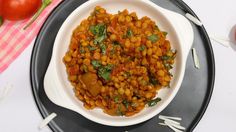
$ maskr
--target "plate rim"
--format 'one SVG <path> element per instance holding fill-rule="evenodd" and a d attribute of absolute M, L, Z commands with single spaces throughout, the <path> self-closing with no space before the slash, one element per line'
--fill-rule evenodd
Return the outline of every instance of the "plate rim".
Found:
<path fill-rule="evenodd" d="M 197 29 L 203 33 L 203 35 L 202 35 L 206 42 L 208 43 L 206 47 L 208 48 L 210 56 L 207 56 L 207 59 L 211 66 L 211 69 L 209 69 L 209 73 L 211 73 L 210 78 L 211 81 L 209 82 L 208 83 L 209 86 L 207 91 L 208 95 L 209 96 L 205 96 L 202 107 L 200 109 L 193 121 L 190 125 L 188 130 L 186 131 L 193 131 L 202 118 L 206 111 L 210 102 L 214 88 L 215 78 L 215 61 L 213 49 L 211 43 L 211 42 L 204 26 L 200 27 Z M 60 9 L 60 7 L 69 2 L 67 1 L 61 1 L 50 13 L 43 24 L 39 31 L 34 43 L 33 50 L 32 48 L 30 63 L 30 80 L 33 97 L 35 101 L 37 107 L 43 119 L 44 118 L 48 116 L 48 115 L 39 97 L 35 95 L 38 95 L 38 91 L 36 89 L 37 86 L 36 85 L 34 70 L 36 58 L 36 52 L 39 47 L 37 43 L 40 38 L 42 37 L 41 33 L 49 23 L 48 18 L 52 17 L 56 12 L 56 10 Z M 172 2 L 177 6 L 186 12 L 187 12 L 198 18 L 197 16 L 194 12 L 184 1 L 180 0 L 173 0 L 175 1 L 170 1 Z M 48 124 L 48 125 L 50 129 L 54 132 L 55 132 L 60 128 L 57 128 L 54 121 L 53 121 Z"/>

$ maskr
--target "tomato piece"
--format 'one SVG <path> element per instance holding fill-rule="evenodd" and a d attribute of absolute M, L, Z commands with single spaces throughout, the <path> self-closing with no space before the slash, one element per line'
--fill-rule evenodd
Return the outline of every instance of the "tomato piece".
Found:
<path fill-rule="evenodd" d="M 4 19 L 15 21 L 18 20 L 22 20 L 32 16 L 37 10 L 38 10 L 42 3 L 42 0 L 0 0 L 0 16 L 1 14 Z"/>

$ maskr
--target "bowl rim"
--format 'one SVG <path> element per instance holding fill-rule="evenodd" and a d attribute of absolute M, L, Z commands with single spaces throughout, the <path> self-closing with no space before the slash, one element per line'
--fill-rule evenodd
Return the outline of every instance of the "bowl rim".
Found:
<path fill-rule="evenodd" d="M 181 71 L 176 85 L 173 89 L 174 89 L 171 95 L 169 96 L 168 97 L 163 104 L 164 105 L 159 106 L 156 111 L 153 111 L 145 115 L 143 115 L 142 119 L 138 120 L 134 120 L 123 122 L 119 124 L 116 122 L 111 122 L 98 118 L 93 117 L 95 116 L 89 115 L 87 113 L 80 109 L 74 108 L 70 108 L 63 106 L 61 106 L 70 109 L 77 109 L 76 111 L 88 119 L 98 123 L 110 126 L 127 126 L 137 124 L 145 121 L 153 117 L 162 111 L 173 99 L 176 95 L 179 89 L 182 82 L 185 70 L 185 66 L 186 60 L 182 58 L 184 58 L 181 51 L 180 53 L 180 57 L 182 60 L 180 66 Z M 71 19 L 75 16 L 78 11 L 76 11 L 80 9 L 83 10 L 80 8 L 86 8 L 86 6 L 94 2 L 98 2 L 103 0 L 95 0 L 93 1 L 88 1 L 83 4 L 75 9 L 67 18 L 64 22 L 59 30 L 55 40 L 54 45 L 59 46 L 55 43 L 58 43 L 58 36 L 62 36 L 60 35 L 63 34 L 63 28 L 69 21 Z M 151 6 L 157 10 L 157 7 L 159 7 L 150 1 L 141 0 L 136 2 L 143 2 L 149 6 Z M 57 56 L 57 49 L 55 53 L 53 49 L 53 51 L 52 58 L 50 62 L 49 67 L 48 69 L 54 65 L 56 59 L 54 59 L 56 54 Z M 177 40 L 180 45 L 180 49 L 182 49 L 178 35 L 176 35 Z M 158 12 L 165 18 L 166 18 L 164 14 L 159 10 Z M 49 97 L 50 100 L 56 104 L 59 105 L 61 104 L 59 104 Z M 168 25 L 173 26 L 170 22 Z M 176 32 L 173 34 L 177 34 L 178 33 L 174 30 L 172 30 Z M 45 89 L 46 95 L 47 93 Z M 168 19 L 165 20 L 169 21 Z M 52 48 L 55 49 L 55 47 Z"/>

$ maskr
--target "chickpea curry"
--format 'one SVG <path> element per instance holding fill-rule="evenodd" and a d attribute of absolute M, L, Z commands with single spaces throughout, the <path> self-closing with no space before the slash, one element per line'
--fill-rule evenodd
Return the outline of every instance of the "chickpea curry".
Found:
<path fill-rule="evenodd" d="M 131 116 L 140 112 L 146 106 L 150 107 L 155 105 L 162 99 L 156 97 L 157 93 L 161 88 L 169 86 L 172 76 L 170 72 L 172 68 L 176 54 L 176 51 L 171 49 L 170 42 L 166 39 L 167 33 L 160 30 L 154 21 L 145 16 L 140 19 L 137 16 L 135 12 L 129 13 L 126 9 L 116 14 L 108 14 L 104 8 L 97 6 L 88 18 L 82 21 L 80 25 L 74 30 L 68 50 L 63 59 L 68 75 L 69 80 L 73 86 L 76 97 L 83 102 L 85 108 L 88 109 L 101 108 L 106 113 L 113 116 Z"/>

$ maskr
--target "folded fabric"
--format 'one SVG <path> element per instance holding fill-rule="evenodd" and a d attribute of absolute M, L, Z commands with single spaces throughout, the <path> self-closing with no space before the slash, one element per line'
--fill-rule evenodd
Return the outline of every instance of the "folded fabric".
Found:
<path fill-rule="evenodd" d="M 32 25 L 25 30 L 23 30 L 24 26 L 27 24 L 30 19 L 31 18 L 21 21 L 4 21 L 3 25 L 0 28 L 0 73 L 1 73 L 14 61 L 35 38 L 39 31 L 39 30 L 49 14 L 62 0 L 52 0 L 52 2 L 40 15 Z"/>

